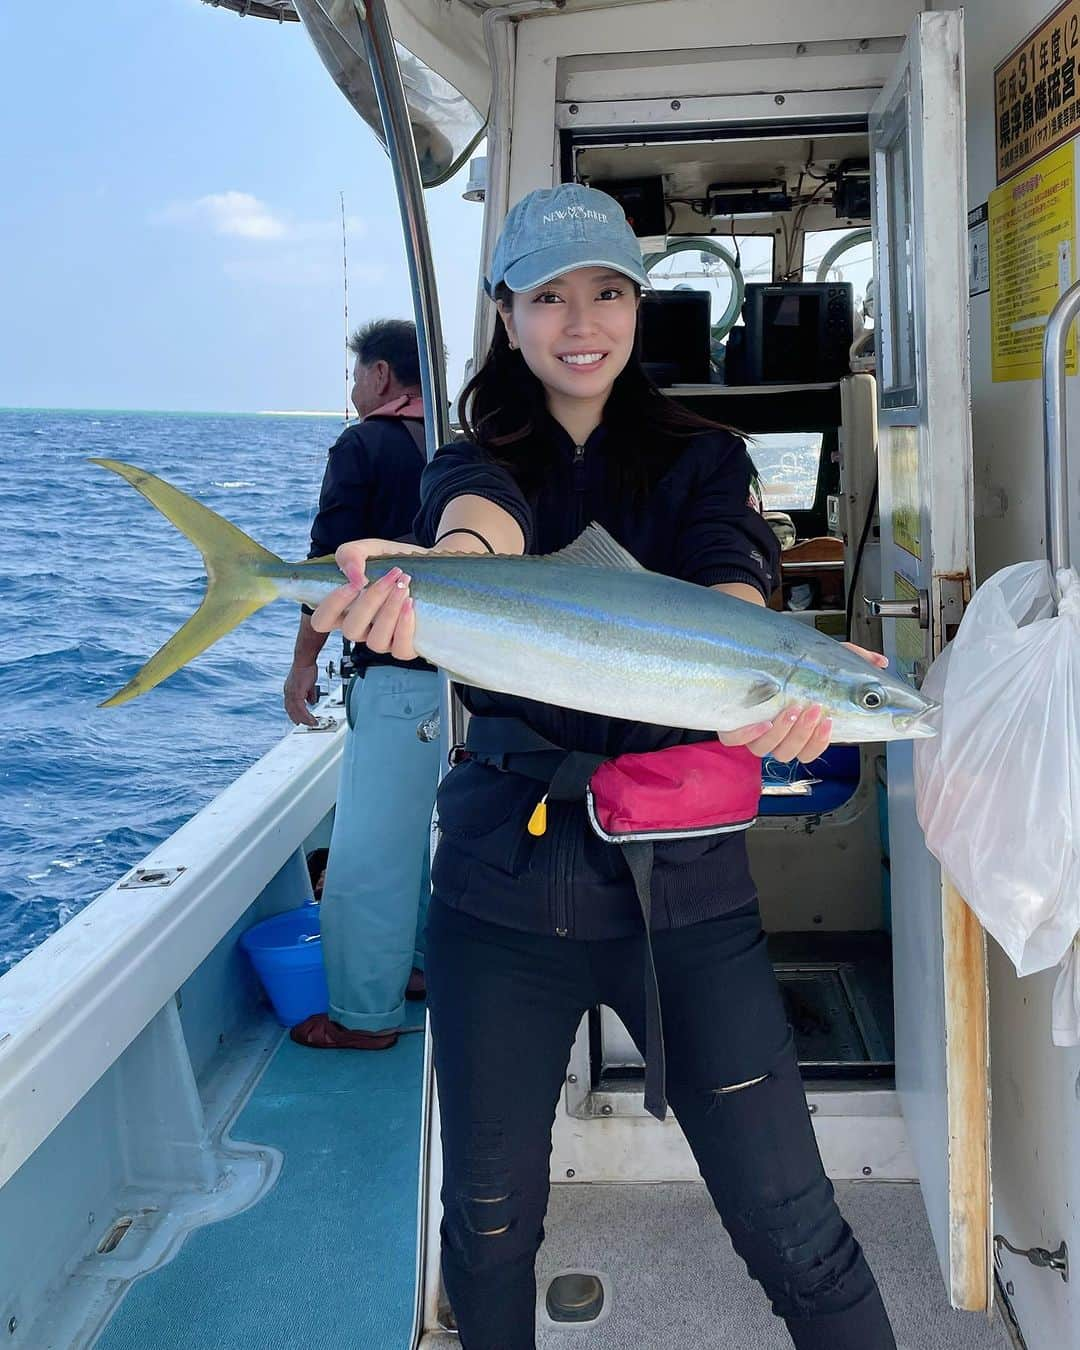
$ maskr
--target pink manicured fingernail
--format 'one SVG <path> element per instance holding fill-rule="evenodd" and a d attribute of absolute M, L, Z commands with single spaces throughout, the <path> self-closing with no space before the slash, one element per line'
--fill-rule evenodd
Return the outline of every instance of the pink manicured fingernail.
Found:
<path fill-rule="evenodd" d="M 793 710 L 785 714 L 784 721 L 790 724 L 794 724 L 798 719 L 800 715 L 799 710 Z"/>
<path fill-rule="evenodd" d="M 406 589 L 410 584 L 412 579 L 410 575 L 399 570 L 399 575 L 395 583 L 397 588 L 402 589 Z"/>
<path fill-rule="evenodd" d="M 414 602 L 412 597 L 406 597 L 402 604 L 401 612 L 404 614 L 412 613 L 414 609 Z"/>

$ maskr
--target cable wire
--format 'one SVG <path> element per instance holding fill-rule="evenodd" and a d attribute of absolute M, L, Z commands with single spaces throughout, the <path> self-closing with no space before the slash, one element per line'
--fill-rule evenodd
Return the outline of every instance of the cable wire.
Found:
<path fill-rule="evenodd" d="M 845 631 L 847 641 L 851 642 L 854 610 L 854 599 L 865 548 L 876 512 L 878 496 L 878 476 L 875 471 L 875 478 L 867 513 L 857 548 L 851 577 L 846 598 L 845 613 L 846 618 Z"/>

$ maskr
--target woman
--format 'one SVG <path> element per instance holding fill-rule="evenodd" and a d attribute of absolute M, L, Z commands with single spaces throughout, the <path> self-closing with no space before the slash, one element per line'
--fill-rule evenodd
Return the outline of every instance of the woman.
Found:
<path fill-rule="evenodd" d="M 585 1009 L 603 1002 L 619 1014 L 643 1051 L 646 1043 L 646 943 L 633 881 L 620 851 L 592 834 L 581 801 L 550 801 L 544 832 L 534 832 L 537 782 L 491 756 L 473 755 L 449 773 L 439 792 L 440 845 L 434 862 L 426 973 L 441 1108 L 444 1166 L 442 1272 L 465 1350 L 531 1350 L 535 1343 L 535 1263 L 547 1202 L 551 1128 L 573 1037 Z M 777 546 L 752 501 L 754 468 L 739 438 L 680 409 L 650 386 L 635 354 L 639 293 L 647 282 L 637 242 L 617 204 L 603 193 L 569 184 L 528 195 L 510 212 L 497 244 L 488 286 L 500 319 L 488 358 L 462 395 L 462 422 L 469 439 L 441 448 L 425 474 L 417 537 L 439 550 L 516 554 L 554 552 L 596 519 L 646 567 L 762 605 L 773 586 Z M 666 1092 L 734 1244 L 801 1350 L 888 1350 L 895 1345 L 876 1285 L 822 1170 L 783 1006 L 765 946 L 742 833 L 657 844 L 652 879 L 652 941 L 667 1050 Z M 659 750 L 706 738 L 702 733 L 624 722 L 476 689 L 464 690 L 474 730 L 516 728 L 555 746 L 596 756 Z M 407 660 L 415 656 L 408 576 L 398 570 L 364 590 L 363 566 L 370 554 L 393 551 L 383 540 L 344 544 L 336 557 L 351 581 L 318 607 L 312 622 Z M 831 728 L 818 707 L 788 708 L 776 720 L 722 735 L 722 741 L 785 760 L 813 760 L 826 748 Z"/>

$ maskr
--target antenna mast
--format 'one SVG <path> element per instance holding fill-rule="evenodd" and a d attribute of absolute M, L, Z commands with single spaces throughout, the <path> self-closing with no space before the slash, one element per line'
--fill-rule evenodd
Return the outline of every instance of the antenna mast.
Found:
<path fill-rule="evenodd" d="M 344 325 L 345 353 L 344 417 L 346 424 L 349 420 L 349 394 L 351 382 L 351 376 L 348 345 L 349 337 L 347 260 L 347 238 L 344 194 L 342 189 L 339 194 L 340 198 L 342 228 L 343 260 Z"/>

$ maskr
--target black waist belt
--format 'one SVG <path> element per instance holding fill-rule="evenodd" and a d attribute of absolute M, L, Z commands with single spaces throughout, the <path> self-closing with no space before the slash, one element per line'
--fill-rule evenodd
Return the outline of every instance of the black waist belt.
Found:
<path fill-rule="evenodd" d="M 482 716 L 470 719 L 464 749 L 469 759 L 504 772 L 519 774 L 546 786 L 545 801 L 583 801 L 590 780 L 598 767 L 613 757 L 565 749 L 547 740 L 520 719 Z M 665 1059 L 658 984 L 651 935 L 651 880 L 655 853 L 651 842 L 629 841 L 620 843 L 635 885 L 645 929 L 645 995 L 646 1031 L 644 1105 L 660 1121 L 667 1115 Z"/>

